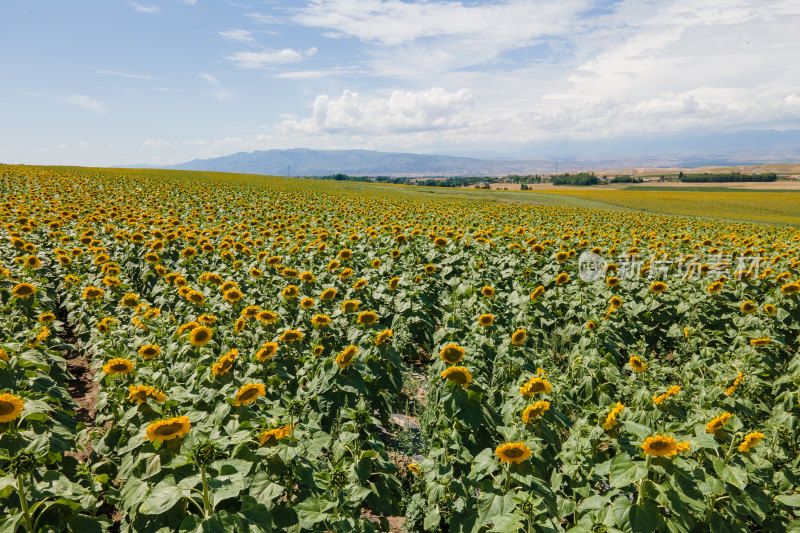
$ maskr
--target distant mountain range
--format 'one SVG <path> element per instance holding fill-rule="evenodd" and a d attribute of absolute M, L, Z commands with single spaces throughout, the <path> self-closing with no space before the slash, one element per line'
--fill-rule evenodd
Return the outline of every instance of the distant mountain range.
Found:
<path fill-rule="evenodd" d="M 556 162 L 544 160 L 499 160 L 439 155 L 371 151 L 367 150 L 316 150 L 297 148 L 298 149 L 257 151 L 250 153 L 243 152 L 211 159 L 198 159 L 168 167 L 173 169 L 263 174 L 285 176 L 320 176 L 341 173 L 357 176 L 371 175 L 419 177 L 428 176 L 501 175 L 516 173 L 549 173 L 554 171 Z"/>
<path fill-rule="evenodd" d="M 693 138 L 701 148 L 693 150 L 686 144 L 690 139 L 676 137 L 662 142 L 640 140 L 577 142 L 568 147 L 554 145 L 537 154 L 525 153 L 506 154 L 488 151 L 480 152 L 423 154 L 358 150 L 316 150 L 301 148 L 245 152 L 209 159 L 198 159 L 164 168 L 289 176 L 322 176 L 340 173 L 358 176 L 420 177 L 425 176 L 495 176 L 513 174 L 545 174 L 600 169 L 622 169 L 639 167 L 658 168 L 676 167 L 691 168 L 706 166 L 731 166 L 751 164 L 793 162 L 800 161 L 800 129 L 784 132 L 752 132 L 725 135 L 721 138 L 697 136 Z"/>

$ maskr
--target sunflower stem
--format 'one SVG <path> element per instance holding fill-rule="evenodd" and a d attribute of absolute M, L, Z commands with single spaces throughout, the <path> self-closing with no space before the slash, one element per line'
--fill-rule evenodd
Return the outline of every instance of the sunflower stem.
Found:
<path fill-rule="evenodd" d="M 506 463 L 506 471 L 505 488 L 505 492 L 507 492 L 510 490 L 511 478 L 510 467 L 510 463 Z"/>
<path fill-rule="evenodd" d="M 732 440 L 724 460 L 724 465 L 727 465 L 732 456 L 734 448 L 737 438 L 740 434 L 741 433 L 735 433 L 732 438 Z"/>
<path fill-rule="evenodd" d="M 23 479 L 23 475 L 18 475 L 17 480 L 18 484 L 17 489 L 24 517 L 25 522 L 26 532 L 33 533 L 34 529 L 27 502 L 25 492 Z"/>
<path fill-rule="evenodd" d="M 203 488 L 202 498 L 203 498 L 205 518 L 209 518 L 212 514 L 212 510 L 208 495 L 208 490 L 206 472 L 205 466 L 201 464 L 201 476 Z"/>
<path fill-rule="evenodd" d="M 647 454 L 645 467 L 646 471 L 640 482 L 638 499 L 635 505 L 640 506 L 643 504 L 646 490 L 646 486 L 645 483 L 649 476 L 649 471 L 651 463 L 652 456 Z"/>

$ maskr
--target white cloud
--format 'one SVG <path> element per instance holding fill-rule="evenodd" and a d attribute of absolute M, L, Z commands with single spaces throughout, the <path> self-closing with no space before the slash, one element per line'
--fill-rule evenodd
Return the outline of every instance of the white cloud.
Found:
<path fill-rule="evenodd" d="M 133 79 L 146 80 L 157 80 L 153 76 L 142 74 L 134 74 L 126 73 L 110 70 L 99 69 L 99 70 L 94 71 L 98 74 L 109 75 L 127 78 Z"/>
<path fill-rule="evenodd" d="M 250 69 L 262 69 L 272 65 L 292 63 L 301 61 L 304 57 L 308 57 L 316 54 L 317 49 L 314 47 L 304 51 L 291 49 L 286 49 L 274 51 L 252 52 L 239 52 L 225 58 L 240 67 Z"/>
<path fill-rule="evenodd" d="M 109 111 L 106 105 L 86 95 L 72 95 L 65 97 L 60 97 L 57 99 L 69 104 L 87 109 L 98 114 L 105 114 Z"/>
<path fill-rule="evenodd" d="M 210 74 L 206 73 L 201 73 L 197 76 L 213 84 L 219 84 L 219 82 L 216 77 Z"/>
<path fill-rule="evenodd" d="M 162 140 L 146 140 L 141 143 L 141 146 L 146 147 L 168 147 L 172 146 L 172 143 Z"/>
<path fill-rule="evenodd" d="M 283 21 L 280 18 L 273 16 L 260 13 L 248 13 L 246 16 L 254 21 L 258 23 L 267 24 L 279 24 Z"/>
<path fill-rule="evenodd" d="M 245 44 L 255 44 L 256 42 L 252 36 L 252 32 L 247 30 L 239 29 L 232 29 L 234 30 L 219 31 L 218 35 L 229 41 L 242 43 Z"/>
<path fill-rule="evenodd" d="M 129 2 L 129 5 L 135 10 L 139 12 L 144 13 L 153 14 L 158 13 L 162 10 L 159 6 L 151 5 L 145 5 L 134 2 Z"/>
<path fill-rule="evenodd" d="M 490 42 L 500 44 L 504 47 L 516 48 L 537 37 L 563 32 L 577 13 L 590 5 L 589 0 L 564 0 L 557 2 L 545 0 L 515 0 L 471 5 L 454 1 L 406 2 L 399 0 L 312 0 L 305 7 L 295 10 L 292 20 L 301 25 L 334 29 L 336 33 L 387 46 L 397 45 L 428 37 L 459 37 L 478 42 Z"/>
<path fill-rule="evenodd" d="M 192 6 L 194 6 L 197 4 L 198 0 L 182 0 L 182 2 Z"/>
<path fill-rule="evenodd" d="M 461 89 L 455 92 L 448 92 L 441 88 L 433 88 L 426 91 L 411 91 L 395 90 L 386 98 L 374 97 L 362 98 L 359 93 L 345 90 L 339 98 L 333 100 L 327 95 L 318 95 L 314 101 L 312 117 L 301 120 L 285 120 L 279 127 L 280 131 L 304 133 L 329 132 L 350 134 L 372 132 L 408 132 L 457 128 L 463 127 L 469 121 L 464 112 L 474 104 L 472 95 L 468 89 Z"/>

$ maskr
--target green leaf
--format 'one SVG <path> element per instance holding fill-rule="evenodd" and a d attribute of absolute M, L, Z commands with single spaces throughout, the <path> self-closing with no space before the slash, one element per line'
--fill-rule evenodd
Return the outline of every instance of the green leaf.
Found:
<path fill-rule="evenodd" d="M 482 525 L 491 522 L 497 517 L 506 514 L 511 513 L 517 504 L 511 492 L 503 495 L 492 492 L 482 492 L 478 501 L 478 512 Z"/>
<path fill-rule="evenodd" d="M 426 530 L 430 531 L 434 531 L 439 529 L 441 518 L 439 511 L 438 506 L 433 506 L 426 514 L 424 519 L 423 526 Z"/>
<path fill-rule="evenodd" d="M 774 501 L 781 504 L 785 506 L 796 508 L 800 508 L 800 494 L 791 494 L 789 495 L 783 494 L 776 497 Z"/>
<path fill-rule="evenodd" d="M 304 501 L 297 503 L 293 508 L 297 512 L 301 528 L 308 528 L 320 522 L 325 520 L 330 516 L 330 512 L 334 507 L 334 502 L 317 497 L 318 498 L 310 498 Z"/>
<path fill-rule="evenodd" d="M 170 509 L 181 500 L 183 493 L 182 489 L 176 485 L 173 476 L 168 476 L 152 489 L 138 510 L 141 514 L 152 515 L 164 513 Z"/>
<path fill-rule="evenodd" d="M 610 468 L 610 477 L 611 485 L 616 488 L 621 488 L 641 479 L 644 477 L 647 471 L 644 464 L 634 463 L 627 454 L 619 454 L 613 458 Z"/>

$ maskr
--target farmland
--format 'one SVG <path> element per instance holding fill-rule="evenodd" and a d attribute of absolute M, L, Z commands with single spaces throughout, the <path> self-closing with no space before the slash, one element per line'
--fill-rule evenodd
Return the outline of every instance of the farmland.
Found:
<path fill-rule="evenodd" d="M 2 531 L 382 531 L 627 531 L 780 531 L 800 527 L 800 356 L 800 233 L 796 193 L 763 192 L 625 191 L 492 192 L 328 182 L 180 171 L 0 166 L 0 506 Z"/>

